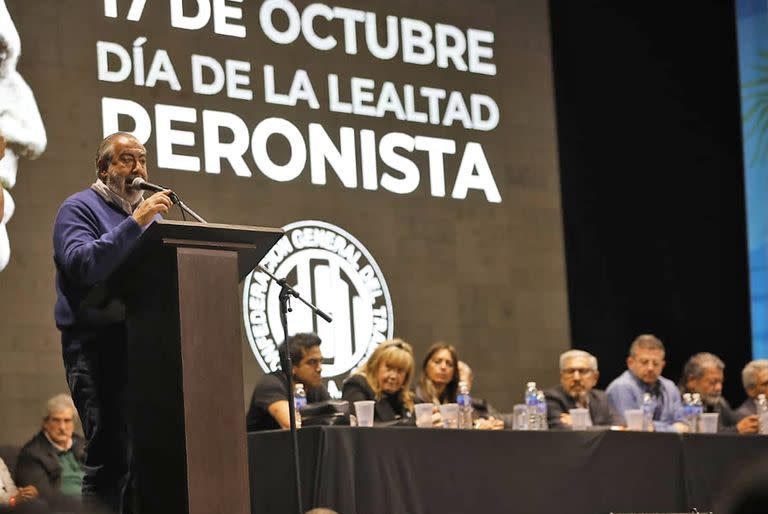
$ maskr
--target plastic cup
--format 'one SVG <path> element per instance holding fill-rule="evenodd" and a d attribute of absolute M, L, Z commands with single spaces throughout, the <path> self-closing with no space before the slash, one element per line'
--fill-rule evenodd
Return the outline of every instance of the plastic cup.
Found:
<path fill-rule="evenodd" d="M 459 412 L 457 403 L 448 403 L 440 405 L 440 412 L 442 419 L 444 428 L 458 428 L 458 412 Z"/>
<path fill-rule="evenodd" d="M 765 413 L 758 413 L 759 429 L 759 434 L 768 434 L 768 412 L 763 412 Z"/>
<path fill-rule="evenodd" d="M 587 430 L 589 423 L 589 410 L 586 408 L 576 408 L 568 410 L 571 416 L 572 430 Z"/>
<path fill-rule="evenodd" d="M 375 402 L 371 400 L 365 400 L 363 401 L 358 401 L 354 402 L 355 411 L 359 427 L 373 427 L 374 407 Z"/>
<path fill-rule="evenodd" d="M 416 426 L 418 427 L 427 428 L 432 427 L 432 416 L 434 405 L 431 403 L 421 403 L 415 404 Z"/>
<path fill-rule="evenodd" d="M 700 417 L 700 425 L 699 425 L 701 433 L 717 433 L 718 425 L 718 421 L 719 413 L 702 413 Z"/>
<path fill-rule="evenodd" d="M 624 411 L 624 415 L 627 425 L 627 430 L 642 431 L 643 429 L 643 413 L 642 409 L 629 409 Z"/>
<path fill-rule="evenodd" d="M 524 404 L 516 404 L 513 408 L 513 423 L 512 430 L 528 430 L 528 415 L 527 406 Z"/>

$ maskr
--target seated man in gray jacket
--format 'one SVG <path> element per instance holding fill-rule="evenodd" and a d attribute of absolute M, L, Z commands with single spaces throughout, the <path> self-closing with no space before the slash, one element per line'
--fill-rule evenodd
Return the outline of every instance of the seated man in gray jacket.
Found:
<path fill-rule="evenodd" d="M 743 386 L 748 397 L 740 407 L 736 410 L 736 414 L 741 417 L 749 416 L 753 416 L 757 414 L 757 409 L 756 400 L 759 394 L 764 394 L 768 395 L 768 359 L 758 359 L 750 362 L 743 368 L 742 375 Z"/>
<path fill-rule="evenodd" d="M 623 425 L 622 419 L 610 404 L 607 394 L 603 391 L 594 388 L 599 377 L 597 358 L 587 352 L 579 350 L 569 350 L 560 355 L 560 384 L 544 392 L 546 396 L 548 424 L 550 429 L 566 429 L 571 428 L 571 418 L 568 410 L 575 408 L 588 408 L 589 414 L 588 425 L 598 426 Z"/>

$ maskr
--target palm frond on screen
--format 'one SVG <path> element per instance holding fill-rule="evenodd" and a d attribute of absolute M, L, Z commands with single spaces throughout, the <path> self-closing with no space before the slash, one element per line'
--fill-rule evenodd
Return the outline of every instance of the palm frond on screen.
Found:
<path fill-rule="evenodd" d="M 748 156 L 749 166 L 755 166 L 763 161 L 768 153 L 768 51 L 757 52 L 762 63 L 754 67 L 757 78 L 741 84 L 742 110 L 742 119 L 745 144 L 752 139 L 754 143 Z"/>

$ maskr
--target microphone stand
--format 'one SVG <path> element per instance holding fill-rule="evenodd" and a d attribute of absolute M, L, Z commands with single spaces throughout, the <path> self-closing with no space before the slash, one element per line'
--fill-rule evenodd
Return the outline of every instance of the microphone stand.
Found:
<path fill-rule="evenodd" d="M 205 220 L 186 205 L 176 193 L 171 192 L 170 197 L 172 203 L 177 204 L 182 211 L 187 213 L 193 217 L 197 221 L 206 225 L 207 221 Z"/>
<path fill-rule="evenodd" d="M 304 514 L 301 490 L 300 465 L 296 421 L 296 411 L 294 405 L 292 367 L 291 357 L 286 344 L 283 344 L 280 354 L 281 366 L 286 377 L 288 386 L 287 397 L 289 408 L 289 417 L 292 446 L 295 489 L 297 501 L 298 514 Z M 260 265 L 255 268 L 264 273 L 282 287 L 279 294 L 281 324 L 284 334 L 284 340 L 288 339 L 288 332 L 287 313 L 292 311 L 290 304 L 291 297 L 296 298 L 310 308 L 312 312 L 328 322 L 332 322 L 332 318 L 327 314 L 301 296 L 293 287 L 289 286 L 284 278 L 280 279 Z M 183 212 L 187 212 L 200 223 L 208 223 L 184 203 L 177 194 L 172 192 L 170 196 L 173 203 L 179 205 Z"/>
<path fill-rule="evenodd" d="M 296 417 L 293 394 L 292 363 L 287 344 L 283 343 L 280 354 L 281 366 L 287 379 L 288 387 L 287 397 L 289 408 L 290 431 L 291 435 L 294 471 L 294 478 L 297 502 L 298 514 L 304 514 L 303 505 L 300 474 L 298 442 L 297 436 Z M 328 322 L 332 322 L 332 318 L 314 305 L 303 298 L 293 287 L 289 286 L 284 278 L 280 279 L 260 265 L 255 268 L 264 273 L 282 287 L 279 294 L 280 308 L 280 317 L 284 335 L 284 340 L 287 341 L 288 333 L 287 313 L 292 311 L 290 304 L 291 297 L 296 298 L 309 307 L 314 313 Z"/>

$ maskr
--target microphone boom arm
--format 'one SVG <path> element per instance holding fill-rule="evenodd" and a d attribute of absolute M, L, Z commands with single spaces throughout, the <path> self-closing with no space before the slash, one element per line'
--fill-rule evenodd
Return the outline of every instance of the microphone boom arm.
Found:
<path fill-rule="evenodd" d="M 200 223 L 206 224 L 208 222 L 196 213 L 190 208 L 174 193 L 171 195 L 176 198 L 176 202 L 181 209 L 191 215 L 194 219 Z"/>
<path fill-rule="evenodd" d="M 141 189 L 150 191 L 161 192 L 170 189 L 155 184 L 149 183 L 140 177 L 136 177 L 131 183 L 130 187 L 137 189 Z M 173 204 L 177 204 L 182 211 L 187 213 L 200 223 L 206 224 L 207 222 L 184 203 L 181 199 L 175 192 L 171 191 L 170 198 Z"/>

